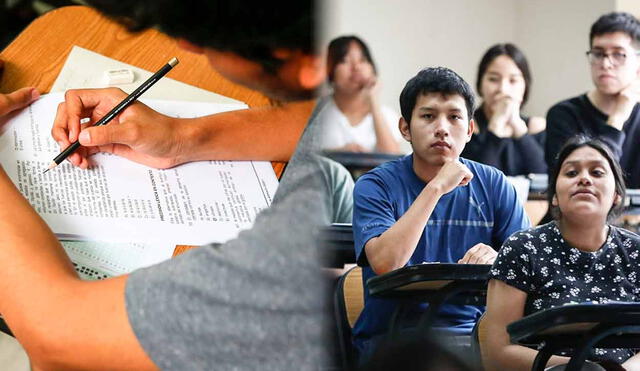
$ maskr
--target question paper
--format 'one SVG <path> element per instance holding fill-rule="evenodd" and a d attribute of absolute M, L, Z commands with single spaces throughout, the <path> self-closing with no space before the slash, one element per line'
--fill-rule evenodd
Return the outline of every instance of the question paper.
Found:
<path fill-rule="evenodd" d="M 196 245 L 226 241 L 234 237 L 242 230 L 250 227 L 256 215 L 270 204 L 278 183 L 270 163 L 251 161 L 204 161 L 185 164 L 171 169 L 159 170 L 135 163 L 111 154 L 96 154 L 91 157 L 93 165 L 89 170 L 80 170 L 66 161 L 46 173 L 42 173 L 61 150 L 51 137 L 50 132 L 58 104 L 64 100 L 62 93 L 54 93 L 42 97 L 36 102 L 13 117 L 3 126 L 0 138 L 0 162 L 14 183 L 51 228 L 60 238 L 97 241 Z M 241 108 L 240 105 L 185 102 L 140 100 L 159 112 L 176 117 L 196 117 Z"/>

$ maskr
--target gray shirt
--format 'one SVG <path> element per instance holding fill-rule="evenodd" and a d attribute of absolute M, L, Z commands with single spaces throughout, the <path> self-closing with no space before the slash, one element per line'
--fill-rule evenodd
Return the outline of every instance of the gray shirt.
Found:
<path fill-rule="evenodd" d="M 163 263 L 133 272 L 127 280 L 126 303 L 129 320 L 140 343 L 156 365 L 165 370 L 254 369 L 266 370 L 317 369 L 329 362 L 329 348 L 326 333 L 330 327 L 328 282 L 322 278 L 316 232 L 318 226 L 350 217 L 352 203 L 350 197 L 349 177 L 345 170 L 328 160 L 315 155 L 320 127 L 315 121 L 323 103 L 319 103 L 311 117 L 294 155 L 285 171 L 271 207 L 258 215 L 252 229 L 241 232 L 237 238 L 224 244 L 200 247 Z"/>

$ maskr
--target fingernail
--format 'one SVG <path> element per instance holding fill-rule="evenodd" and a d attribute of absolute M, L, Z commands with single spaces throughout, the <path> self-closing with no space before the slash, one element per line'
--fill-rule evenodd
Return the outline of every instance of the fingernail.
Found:
<path fill-rule="evenodd" d="M 37 89 L 34 88 L 31 93 L 31 99 L 34 100 L 38 99 L 40 96 L 40 94 Z"/>
<path fill-rule="evenodd" d="M 79 136 L 79 141 L 82 143 L 86 144 L 90 143 L 90 136 L 89 132 L 85 131 L 82 131 Z"/>
<path fill-rule="evenodd" d="M 64 143 L 60 141 L 58 142 L 57 142 L 60 148 L 63 148 L 64 144 Z"/>

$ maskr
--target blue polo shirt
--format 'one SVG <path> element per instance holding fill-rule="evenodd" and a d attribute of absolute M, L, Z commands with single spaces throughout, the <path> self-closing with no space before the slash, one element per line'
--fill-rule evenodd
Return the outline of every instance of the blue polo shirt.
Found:
<path fill-rule="evenodd" d="M 512 185 L 498 169 L 461 158 L 461 162 L 475 175 L 467 186 L 457 188 L 441 197 L 430 217 L 416 248 L 407 265 L 414 265 L 427 262 L 456 263 L 470 248 L 479 243 L 484 243 L 498 249 L 511 234 L 530 227 L 530 223 Z M 364 248 L 366 242 L 372 238 L 379 236 L 393 225 L 409 208 L 426 185 L 413 171 L 413 154 L 397 160 L 383 164 L 359 178 L 354 189 L 353 229 L 356 254 L 359 265 L 363 266 L 363 283 L 376 275 L 368 264 Z M 371 297 L 365 285 L 365 307 L 353 329 L 355 346 L 362 352 L 367 346 L 369 339 L 387 332 L 389 320 L 397 305 L 393 300 Z M 434 326 L 445 328 L 455 333 L 470 333 L 475 323 L 483 311 L 483 307 L 452 305 L 443 305 Z M 410 323 L 424 311 L 425 305 L 416 304 L 412 307 L 405 307 Z"/>

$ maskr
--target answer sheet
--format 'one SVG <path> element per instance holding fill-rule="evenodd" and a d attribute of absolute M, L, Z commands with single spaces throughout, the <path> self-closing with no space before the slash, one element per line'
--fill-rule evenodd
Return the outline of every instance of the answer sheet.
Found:
<path fill-rule="evenodd" d="M 42 173 L 61 150 L 51 137 L 50 132 L 58 103 L 63 102 L 63 94 L 55 93 L 44 96 L 11 119 L 3 128 L 3 133 L 0 137 L 0 162 L 15 184 L 52 229 L 60 238 L 103 241 L 197 245 L 228 240 L 236 236 L 240 230 L 249 228 L 258 212 L 269 206 L 278 184 L 270 162 L 206 161 L 186 164 L 167 170 L 153 169 L 110 154 L 97 154 L 91 157 L 94 166 L 88 170 L 82 170 L 65 161 L 47 173 Z M 176 117 L 195 117 L 239 108 L 243 106 L 185 102 L 140 100 L 157 111 Z"/>

